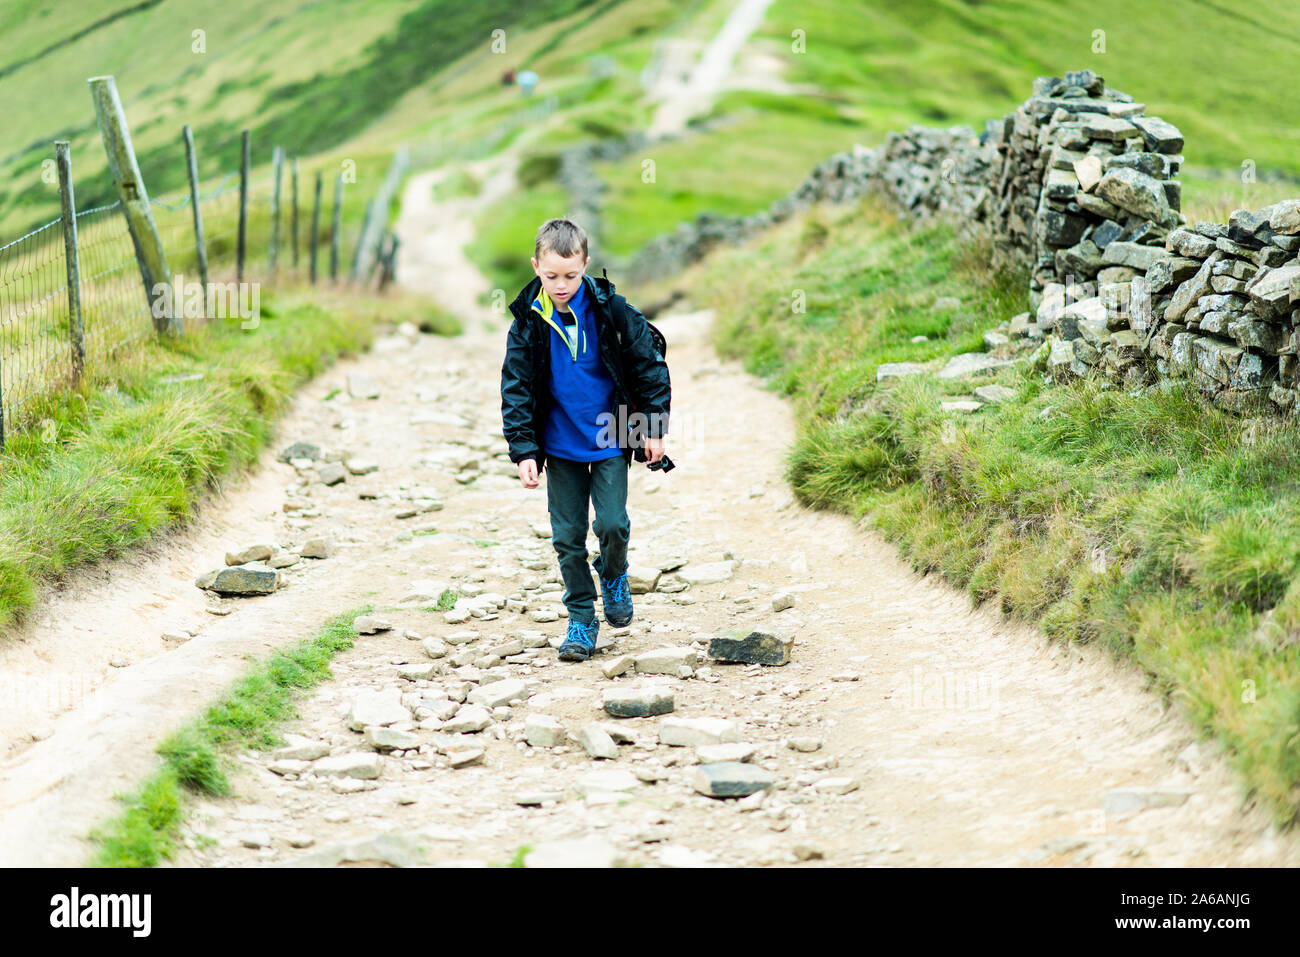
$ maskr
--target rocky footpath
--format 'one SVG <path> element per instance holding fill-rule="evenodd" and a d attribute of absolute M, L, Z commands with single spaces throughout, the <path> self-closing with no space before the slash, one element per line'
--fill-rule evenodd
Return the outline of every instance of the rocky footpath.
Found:
<path fill-rule="evenodd" d="M 255 657 L 306 639 L 330 616 L 371 604 L 353 648 L 336 657 L 333 678 L 303 699 L 281 750 L 239 756 L 232 799 L 198 801 L 178 865 L 418 864 L 871 865 L 1211 866 L 1300 864 L 1300 848 L 1243 797 L 1226 761 L 1132 671 L 1098 649 L 1061 647 L 987 609 L 972 611 L 964 594 L 910 573 L 890 547 L 845 516 L 799 509 L 782 479 L 796 427 L 789 406 L 708 346 L 709 311 L 656 316 L 674 348 L 673 473 L 632 468 L 629 497 L 636 618 L 627 629 L 602 628 L 600 653 L 583 664 L 558 663 L 554 648 L 566 625 L 542 489 L 522 489 L 500 434 L 499 368 L 506 330 L 474 301 L 475 273 L 457 256 L 464 216 L 418 201 L 428 184 L 415 179 L 404 205 L 403 247 L 421 252 L 403 278 L 457 309 L 471 332 L 449 341 L 400 326 L 379 337 L 373 352 L 342 364 L 303 388 L 279 427 L 281 439 L 248 479 L 204 507 L 194 528 L 149 551 L 74 577 L 2 656 L 26 693 L 3 717 L 10 750 L 0 769 L 0 846 L 5 864 L 79 866 L 90 852 L 84 834 L 118 810 L 113 799 L 157 768 L 156 743 L 231 685 Z M 970 406 L 1007 397 L 979 376 L 1050 348 L 1043 326 L 1021 315 L 985 338 L 986 352 L 957 357 L 934 373 L 971 379 Z M 88 676 L 64 696 L 64 677 Z"/>
<path fill-rule="evenodd" d="M 733 364 L 719 365 L 706 345 L 707 312 L 662 317 L 675 345 L 676 469 L 669 476 L 634 468 L 630 480 L 631 570 L 636 617 L 628 628 L 601 627 L 599 653 L 581 664 L 557 661 L 565 614 L 542 490 L 522 489 L 499 434 L 499 341 L 485 332 L 452 343 L 399 332 L 358 363 L 376 389 L 341 373 L 303 398 L 281 444 L 280 517 L 271 534 L 229 537 L 226 560 L 286 561 L 281 587 L 262 596 L 211 595 L 208 608 L 246 631 L 282 617 L 293 599 L 300 639 L 328 609 L 370 603 L 374 610 L 356 621 L 356 644 L 335 658 L 332 678 L 303 699 L 279 749 L 239 756 L 232 799 L 198 801 L 177 864 L 211 866 L 443 865 L 840 866 L 966 864 L 1119 865 L 1286 861 L 1296 852 L 1255 810 L 1242 810 L 1230 772 L 1181 720 L 1143 692 L 1140 678 L 1088 650 L 1063 649 L 968 606 L 965 596 L 910 574 L 885 545 L 842 516 L 800 510 L 780 480 L 782 456 L 795 428 L 788 409 Z M 770 426 L 743 446 L 724 440 L 737 401 Z M 304 558 L 308 540 L 333 543 L 327 559 Z"/>

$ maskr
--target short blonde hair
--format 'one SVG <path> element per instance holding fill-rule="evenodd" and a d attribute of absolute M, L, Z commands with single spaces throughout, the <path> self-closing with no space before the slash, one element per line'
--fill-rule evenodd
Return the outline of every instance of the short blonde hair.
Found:
<path fill-rule="evenodd" d="M 548 250 L 565 259 L 581 254 L 584 262 L 588 255 L 588 236 L 581 227 L 567 219 L 553 218 L 543 223 L 536 234 L 534 257 L 540 262 L 542 253 Z"/>

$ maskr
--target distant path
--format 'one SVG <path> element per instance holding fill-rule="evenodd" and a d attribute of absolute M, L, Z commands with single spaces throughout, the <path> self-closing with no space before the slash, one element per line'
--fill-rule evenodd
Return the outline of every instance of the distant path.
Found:
<path fill-rule="evenodd" d="M 721 91 L 737 56 L 754 30 L 759 27 L 772 0 L 739 0 L 719 32 L 710 43 L 685 81 L 680 78 L 680 69 L 676 67 L 674 51 L 681 46 L 670 47 L 668 56 L 655 89 L 650 94 L 651 99 L 662 98 L 647 132 L 647 137 L 652 140 L 683 133 L 690 118 L 708 109 L 717 93 Z"/>
<path fill-rule="evenodd" d="M 474 220 L 481 210 L 508 194 L 514 188 L 518 154 L 517 146 L 494 157 L 466 165 L 465 170 L 482 184 L 477 195 L 444 200 L 437 197 L 438 186 L 450 172 L 448 165 L 413 175 L 404 188 L 396 232 L 401 238 L 396 273 L 403 285 L 412 290 L 429 296 L 445 308 L 456 314 L 468 331 L 477 331 L 482 323 L 491 319 L 482 313 L 481 298 L 490 291 L 490 284 L 465 254 L 465 248 L 474 236 Z"/>

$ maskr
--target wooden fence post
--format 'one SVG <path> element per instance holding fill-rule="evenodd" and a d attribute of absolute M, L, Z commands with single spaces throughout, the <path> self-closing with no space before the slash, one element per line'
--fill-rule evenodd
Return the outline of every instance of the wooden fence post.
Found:
<path fill-rule="evenodd" d="M 80 293 L 80 280 L 74 192 L 70 166 L 70 143 L 66 141 L 54 141 L 61 197 L 67 283 L 73 384 L 79 384 L 84 370 L 85 350 Z"/>
<path fill-rule="evenodd" d="M 98 124 L 108 160 L 109 171 L 118 193 L 133 242 L 156 332 L 180 333 L 180 321 L 175 309 L 160 309 L 156 301 L 167 294 L 162 291 L 171 284 L 171 275 L 146 191 L 137 163 L 123 109 L 113 76 L 107 75 L 88 79 L 95 106 Z"/>
<path fill-rule="evenodd" d="M 269 251 L 269 271 L 272 276 L 276 273 L 280 235 L 281 184 L 283 161 L 284 157 L 282 147 L 276 146 L 273 153 L 273 186 L 271 206 L 271 235 Z"/>
<path fill-rule="evenodd" d="M 400 240 L 394 231 L 390 236 L 388 249 L 383 256 L 383 266 L 380 277 L 379 290 L 383 291 L 386 286 L 395 279 L 395 262 Z"/>
<path fill-rule="evenodd" d="M 375 274 L 381 265 L 383 251 L 388 241 L 389 232 L 386 226 L 379 237 L 377 249 L 373 257 L 370 261 L 365 284 L 369 285 L 374 282 Z"/>
<path fill-rule="evenodd" d="M 373 196 L 367 203 L 360 234 L 355 245 L 351 267 L 351 281 L 358 281 L 365 239 L 370 231 L 375 209 L 376 201 Z"/>
<path fill-rule="evenodd" d="M 390 231 L 387 225 L 388 208 L 388 204 L 386 203 L 380 207 L 379 214 L 383 223 L 383 229 L 377 239 L 373 253 L 373 263 L 380 264 L 384 254 L 389 239 Z"/>
<path fill-rule="evenodd" d="M 251 130 L 243 129 L 241 136 L 240 196 L 237 248 L 237 281 L 243 283 L 246 247 L 247 208 L 251 150 Z"/>
<path fill-rule="evenodd" d="M 337 282 L 340 246 L 341 216 L 341 209 L 344 188 L 343 174 L 339 173 L 336 178 L 332 223 L 330 263 L 330 276 L 332 281 Z"/>
<path fill-rule="evenodd" d="M 296 155 L 292 160 L 291 173 L 291 191 L 292 195 L 291 214 L 291 229 L 292 263 L 293 269 L 297 271 L 299 264 L 299 192 L 298 188 L 299 180 L 298 159 Z"/>
<path fill-rule="evenodd" d="M 322 173 L 318 169 L 315 176 L 314 199 L 312 214 L 310 242 L 310 282 L 314 284 L 317 279 L 318 245 L 319 235 L 319 222 L 322 187 Z"/>
<path fill-rule="evenodd" d="M 196 152 L 191 128 L 187 123 L 183 128 L 183 134 L 186 150 L 189 186 L 192 209 L 198 266 L 200 273 L 200 279 L 206 303 L 209 278 L 207 257 L 200 202 Z"/>
<path fill-rule="evenodd" d="M 385 233 L 392 199 L 410 163 L 409 148 L 403 144 L 395 153 L 385 176 L 373 200 L 374 205 L 373 214 L 368 210 L 362 233 L 358 240 L 358 248 L 355 254 L 354 277 L 365 271 L 367 277 L 372 277 L 379 258 L 384 254 L 386 239 Z"/>

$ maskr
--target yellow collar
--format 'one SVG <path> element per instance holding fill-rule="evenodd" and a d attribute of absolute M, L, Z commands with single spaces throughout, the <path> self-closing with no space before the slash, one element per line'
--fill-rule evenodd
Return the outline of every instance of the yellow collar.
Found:
<path fill-rule="evenodd" d="M 532 306 L 533 310 L 539 313 L 544 321 L 557 331 L 568 346 L 573 361 L 577 362 L 578 350 L 578 340 L 581 330 L 576 312 L 572 313 L 575 324 L 574 334 L 572 341 L 566 332 L 555 320 L 554 315 L 556 311 L 553 302 L 544 289 L 541 289 Z"/>

